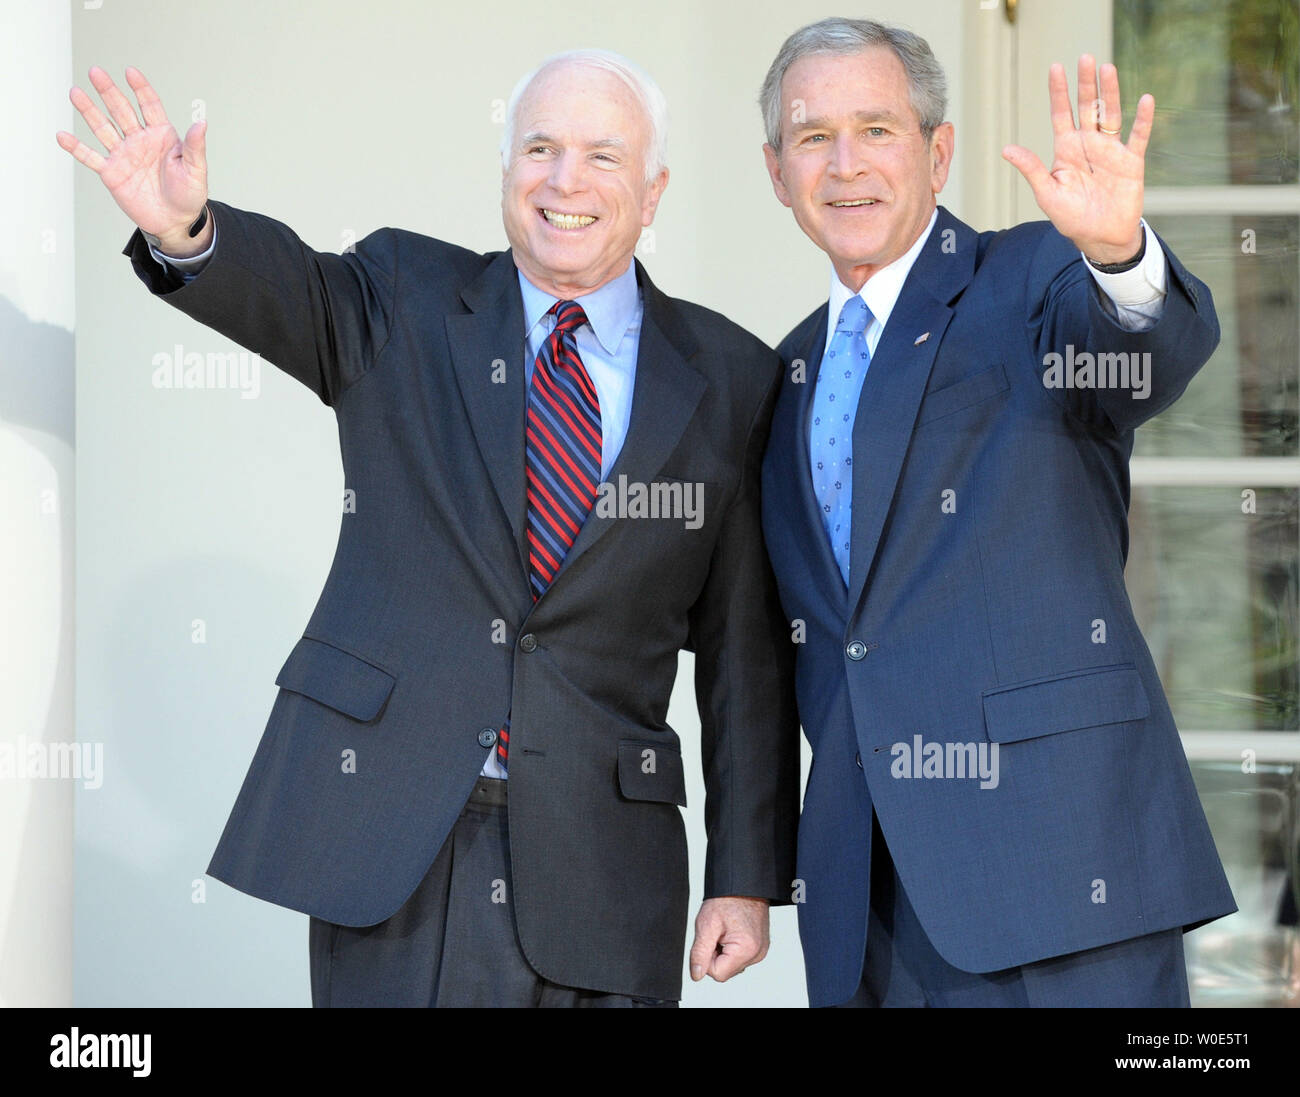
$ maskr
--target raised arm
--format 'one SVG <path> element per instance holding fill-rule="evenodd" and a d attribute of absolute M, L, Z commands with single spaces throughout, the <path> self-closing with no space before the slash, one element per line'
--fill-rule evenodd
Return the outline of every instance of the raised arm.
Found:
<path fill-rule="evenodd" d="M 312 389 L 324 403 L 333 406 L 347 388 L 370 368 L 389 336 L 393 311 L 396 234 L 388 228 L 371 234 L 345 255 L 314 251 L 283 223 L 208 199 L 205 123 L 195 123 L 181 141 L 157 94 L 137 68 L 126 69 L 127 80 L 139 101 L 140 115 L 104 70 L 92 67 L 90 77 L 112 119 L 104 114 L 81 88 L 73 87 L 70 98 L 105 151 L 98 152 L 67 131 L 56 134 L 59 145 L 97 174 L 118 205 L 139 229 L 125 248 L 142 280 L 168 303 L 261 356 Z M 214 252 L 199 276 L 187 283 L 158 264 L 149 252 L 146 239 L 165 255 L 184 259 L 208 249 L 218 222 Z M 206 208 L 210 213 L 200 231 L 189 233 Z"/>

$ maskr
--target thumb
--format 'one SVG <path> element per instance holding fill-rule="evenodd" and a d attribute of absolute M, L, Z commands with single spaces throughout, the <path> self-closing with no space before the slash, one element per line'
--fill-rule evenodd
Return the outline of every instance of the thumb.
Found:
<path fill-rule="evenodd" d="M 1030 185 L 1036 197 L 1042 189 L 1050 185 L 1052 178 L 1049 171 L 1034 152 L 1018 145 L 1007 145 L 1002 151 L 1002 156 L 1018 170 Z"/>
<path fill-rule="evenodd" d="M 703 979 L 714 959 L 720 934 L 716 924 L 697 926 L 695 938 L 690 953 L 689 963 L 691 980 L 697 982 Z"/>
<path fill-rule="evenodd" d="M 192 124 L 187 132 L 183 141 L 182 152 L 183 160 L 186 166 L 191 172 L 200 176 L 206 176 L 206 120 Z"/>

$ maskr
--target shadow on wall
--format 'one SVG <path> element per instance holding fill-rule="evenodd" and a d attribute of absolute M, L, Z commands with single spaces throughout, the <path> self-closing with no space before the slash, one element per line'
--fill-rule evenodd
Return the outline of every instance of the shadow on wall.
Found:
<path fill-rule="evenodd" d="M 70 449 L 74 448 L 75 400 L 75 344 L 72 332 L 58 326 L 32 321 L 10 300 L 0 296 L 0 417 L 7 425 L 26 428 L 53 436 Z"/>

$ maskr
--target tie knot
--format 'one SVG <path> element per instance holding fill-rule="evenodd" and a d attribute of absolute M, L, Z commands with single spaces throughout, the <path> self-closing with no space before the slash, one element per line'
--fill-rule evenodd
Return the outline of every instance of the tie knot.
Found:
<path fill-rule="evenodd" d="M 588 322 L 584 311 L 580 305 L 573 301 L 557 301 L 549 311 L 556 316 L 556 333 L 563 334 L 571 332 L 582 325 Z"/>
<path fill-rule="evenodd" d="M 846 301 L 841 311 L 836 330 L 853 334 L 858 334 L 864 332 L 872 320 L 872 315 L 866 304 L 859 295 L 855 294 Z"/>

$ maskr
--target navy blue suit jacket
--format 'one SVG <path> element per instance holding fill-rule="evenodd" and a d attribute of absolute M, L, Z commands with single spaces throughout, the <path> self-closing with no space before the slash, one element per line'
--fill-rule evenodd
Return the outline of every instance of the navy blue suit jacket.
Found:
<path fill-rule="evenodd" d="M 1167 251 L 1170 285 L 1162 318 L 1147 333 L 1126 332 L 1107 315 L 1077 250 L 1045 221 L 980 235 L 940 207 L 937 222 L 903 287 L 867 373 L 855 422 L 850 584 L 846 592 L 822 528 L 810 482 L 806 421 L 826 333 L 827 305 L 807 317 L 779 347 L 787 368 L 763 468 L 763 525 L 785 612 L 796 624 L 798 705 L 813 757 L 799 830 L 800 928 L 812 1005 L 838 1004 L 853 995 L 861 975 L 866 940 L 872 808 L 917 914 L 940 955 L 962 970 L 988 972 L 1218 917 L 1235 909 L 1157 673 L 1133 615 L 1124 582 L 1133 429 L 1175 401 L 1218 342 L 1219 331 L 1209 291 Z M 1151 353 L 1151 391 L 1143 400 L 1130 389 L 1056 389 L 1044 385 L 1045 356 L 1072 352 Z M 895 745 L 914 746 L 938 744 L 953 766 L 997 745 L 999 782 L 927 777 Z"/>

